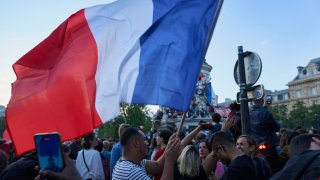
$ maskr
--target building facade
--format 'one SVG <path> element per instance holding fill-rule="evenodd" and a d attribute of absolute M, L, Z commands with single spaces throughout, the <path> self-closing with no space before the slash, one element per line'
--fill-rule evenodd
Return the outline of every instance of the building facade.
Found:
<path fill-rule="evenodd" d="M 275 91 L 272 93 L 273 101 L 273 105 L 286 105 L 289 111 L 291 110 L 293 105 L 298 101 L 302 101 L 308 106 L 315 104 L 320 104 L 320 57 L 312 60 L 308 63 L 306 67 L 301 66 L 297 67 L 298 73 L 296 77 L 291 81 L 287 85 L 288 89 L 283 90 L 279 91 Z"/>

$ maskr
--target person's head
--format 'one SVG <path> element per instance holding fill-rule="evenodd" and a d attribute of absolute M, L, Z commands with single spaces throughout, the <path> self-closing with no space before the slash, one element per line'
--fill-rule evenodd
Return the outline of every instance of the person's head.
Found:
<path fill-rule="evenodd" d="M 309 130 L 310 135 L 311 134 L 319 134 L 319 133 L 318 129 L 312 128 Z"/>
<path fill-rule="evenodd" d="M 110 151 L 111 151 L 113 146 L 113 142 L 107 141 L 103 141 L 103 150 Z"/>
<path fill-rule="evenodd" d="M 198 144 L 199 143 L 203 140 L 207 138 L 206 134 L 202 132 L 200 132 L 196 135 L 195 140 L 195 142 Z"/>
<path fill-rule="evenodd" d="M 213 113 L 212 116 L 212 122 L 219 123 L 221 119 L 221 115 L 217 113 Z"/>
<path fill-rule="evenodd" d="M 123 133 L 125 129 L 129 128 L 130 126 L 131 125 L 127 124 L 121 123 L 123 124 L 120 124 L 118 131 L 119 139 L 121 135 Z"/>
<path fill-rule="evenodd" d="M 293 130 L 296 131 L 303 128 L 302 126 L 296 126 L 296 128 L 295 126 Z"/>
<path fill-rule="evenodd" d="M 95 150 L 99 151 L 100 153 L 103 149 L 103 142 L 100 140 L 98 140 L 96 147 L 95 145 Z"/>
<path fill-rule="evenodd" d="M 20 158 L 16 161 L 7 166 L 2 172 L 1 175 L 0 179 L 12 179 L 16 180 L 25 179 L 34 179 L 39 174 L 38 171 L 35 170 L 35 166 L 39 165 L 38 164 L 37 155 L 35 152 L 32 152 Z"/>
<path fill-rule="evenodd" d="M 264 104 L 264 96 L 261 98 L 253 101 L 254 106 L 255 105 L 258 105 L 263 106 Z"/>
<path fill-rule="evenodd" d="M 211 151 L 211 147 L 208 140 L 202 140 L 199 145 L 199 155 L 201 159 L 205 159 Z"/>
<path fill-rule="evenodd" d="M 172 131 L 171 131 L 167 129 L 161 129 L 156 139 L 158 147 L 159 146 L 163 146 L 168 144 L 169 139 L 172 134 Z"/>
<path fill-rule="evenodd" d="M 113 137 L 109 136 L 107 139 L 107 141 L 113 143 L 114 141 Z"/>
<path fill-rule="evenodd" d="M 199 153 L 197 149 L 192 145 L 187 145 L 182 151 L 178 159 L 179 169 L 180 174 L 183 176 L 192 176 L 190 177 L 196 176 L 200 174 L 200 166 L 201 162 L 199 157 Z"/>
<path fill-rule="evenodd" d="M 236 147 L 246 154 L 247 155 L 251 157 L 255 157 L 257 153 L 257 143 L 254 137 L 247 135 L 243 135 L 239 136 L 236 142 Z"/>
<path fill-rule="evenodd" d="M 160 144 L 159 146 L 157 141 L 158 137 L 158 134 L 156 137 L 152 138 L 150 144 L 150 148 L 155 149 L 156 149 L 160 148 Z"/>
<path fill-rule="evenodd" d="M 158 130 L 160 128 L 161 122 L 160 120 L 155 120 L 153 123 L 153 128 L 154 130 Z"/>
<path fill-rule="evenodd" d="M 320 139 L 320 135 L 310 134 L 304 133 L 306 134 L 301 134 L 293 138 L 290 144 L 289 149 L 289 153 L 290 157 L 292 157 L 298 155 L 303 152 L 307 150 L 320 150 L 320 143 L 319 145 Z"/>
<path fill-rule="evenodd" d="M 235 147 L 233 139 L 230 137 L 225 133 L 221 131 L 214 133 L 211 138 L 210 142 L 212 149 L 216 154 L 219 160 L 223 163 L 227 165 L 230 164 L 231 160 L 231 153 L 233 153 L 237 148 Z"/>
<path fill-rule="evenodd" d="M 297 136 L 299 134 L 296 132 L 294 132 L 288 129 L 287 129 L 283 131 L 282 132 L 280 136 L 280 141 L 279 146 L 282 148 L 290 144 L 291 141 L 293 137 Z"/>
<path fill-rule="evenodd" d="M 123 133 L 121 134 L 120 139 L 120 143 L 124 153 L 128 153 L 129 154 L 131 153 L 142 159 L 147 155 L 147 149 L 148 143 L 144 134 L 141 130 L 140 130 L 136 128 L 130 127 L 126 129 L 125 129 Z"/>
<path fill-rule="evenodd" d="M 70 144 L 71 146 L 71 142 L 69 141 L 67 141 L 62 144 L 63 146 L 63 150 L 66 156 L 70 156 L 71 151 Z"/>
<path fill-rule="evenodd" d="M 300 134 L 308 133 L 306 128 L 301 128 L 296 131 L 299 135 Z"/>
<path fill-rule="evenodd" d="M 96 138 L 94 133 L 92 133 L 85 135 L 83 138 L 82 145 L 83 149 L 87 149 L 94 148 L 97 144 L 98 143 L 97 138 Z"/>
<path fill-rule="evenodd" d="M 306 128 L 305 128 L 301 126 L 297 126 L 294 128 L 294 132 L 298 132 L 296 133 L 301 134 L 307 133 L 307 132 Z"/>
<path fill-rule="evenodd" d="M 239 104 L 235 101 L 231 104 L 230 105 L 230 110 L 232 111 L 239 112 L 240 110 L 240 104 Z"/>

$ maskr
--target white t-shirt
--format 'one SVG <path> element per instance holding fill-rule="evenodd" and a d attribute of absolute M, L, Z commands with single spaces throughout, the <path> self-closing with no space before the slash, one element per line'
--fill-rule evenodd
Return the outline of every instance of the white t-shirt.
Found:
<path fill-rule="evenodd" d="M 83 179 L 86 179 L 91 178 L 95 180 L 103 180 L 105 179 L 104 172 L 100 155 L 101 154 L 97 151 L 92 149 L 88 149 L 88 150 L 83 150 L 79 151 L 77 156 L 76 163 L 76 167 L 79 172 L 79 173 Z M 90 171 L 90 174 L 84 162 L 82 153 L 84 151 L 84 155 L 86 163 Z"/>

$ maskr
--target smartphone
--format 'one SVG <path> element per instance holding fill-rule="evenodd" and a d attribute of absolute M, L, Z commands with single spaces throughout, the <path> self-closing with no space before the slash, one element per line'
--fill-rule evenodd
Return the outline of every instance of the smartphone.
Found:
<path fill-rule="evenodd" d="M 37 154 L 38 162 L 40 169 L 52 170 L 57 172 L 62 171 L 65 166 L 65 162 L 63 152 L 61 140 L 61 137 L 59 133 L 54 132 L 52 133 L 45 133 L 37 134 L 34 136 L 34 140 Z"/>

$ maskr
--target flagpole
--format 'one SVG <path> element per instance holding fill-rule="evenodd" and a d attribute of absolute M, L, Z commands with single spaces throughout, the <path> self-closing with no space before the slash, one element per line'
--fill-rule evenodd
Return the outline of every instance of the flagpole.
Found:
<path fill-rule="evenodd" d="M 177 131 L 177 137 L 179 137 L 181 132 L 183 128 L 183 126 L 186 116 L 186 112 L 184 112 L 181 120 L 180 123 L 179 127 Z"/>

